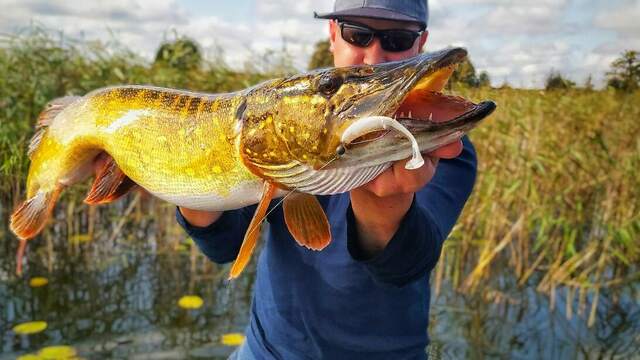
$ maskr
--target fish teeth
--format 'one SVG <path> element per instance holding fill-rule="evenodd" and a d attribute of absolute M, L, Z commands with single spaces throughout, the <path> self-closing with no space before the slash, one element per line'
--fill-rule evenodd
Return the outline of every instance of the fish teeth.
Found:
<path fill-rule="evenodd" d="M 410 110 L 408 116 L 410 118 L 412 118 L 412 113 Z"/>
<path fill-rule="evenodd" d="M 433 117 L 431 112 L 428 119 L 430 120 L 428 121 L 433 121 Z"/>
<path fill-rule="evenodd" d="M 402 118 L 406 117 L 405 116 L 404 112 L 401 112 L 400 117 Z"/>

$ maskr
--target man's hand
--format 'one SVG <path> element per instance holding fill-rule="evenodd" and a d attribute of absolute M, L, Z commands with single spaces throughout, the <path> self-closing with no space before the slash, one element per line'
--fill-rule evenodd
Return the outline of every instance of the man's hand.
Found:
<path fill-rule="evenodd" d="M 369 256 L 373 256 L 384 249 L 397 230 L 402 219 L 410 207 L 415 193 L 427 184 L 434 176 L 439 158 L 455 158 L 462 152 L 462 142 L 458 141 L 442 147 L 425 155 L 425 163 L 420 169 L 408 170 L 403 167 L 408 160 L 398 161 L 391 167 L 370 182 L 350 192 L 353 211 L 355 216 L 360 249 Z"/>

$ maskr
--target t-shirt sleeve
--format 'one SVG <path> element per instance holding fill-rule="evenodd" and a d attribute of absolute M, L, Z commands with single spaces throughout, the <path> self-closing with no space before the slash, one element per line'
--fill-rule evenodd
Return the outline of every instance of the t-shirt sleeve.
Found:
<path fill-rule="evenodd" d="M 434 268 L 440 256 L 443 243 L 451 231 L 472 191 L 477 171 L 477 161 L 475 149 L 466 135 L 463 139 L 463 151 L 456 159 L 440 159 L 435 175 L 426 186 L 415 194 L 414 199 L 407 213 L 402 220 L 398 229 L 383 251 L 371 258 L 367 258 L 359 247 L 355 218 L 351 205 L 347 211 L 347 241 L 349 252 L 354 259 L 365 264 L 372 276 L 381 283 L 403 286 L 422 277 Z"/>
<path fill-rule="evenodd" d="M 255 205 L 235 210 L 225 211 L 217 221 L 206 227 L 199 227 L 189 224 L 177 207 L 176 210 L 176 217 L 177 221 L 194 241 L 201 251 L 212 261 L 219 264 L 227 263 L 233 261 L 237 256 L 245 234 L 256 207 Z"/>

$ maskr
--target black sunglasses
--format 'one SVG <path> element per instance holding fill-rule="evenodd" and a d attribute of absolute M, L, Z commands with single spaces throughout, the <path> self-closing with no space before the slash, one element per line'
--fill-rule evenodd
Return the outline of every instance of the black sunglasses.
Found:
<path fill-rule="evenodd" d="M 414 45 L 415 41 L 424 31 L 413 31 L 400 29 L 377 30 L 361 24 L 345 22 L 339 22 L 340 29 L 342 38 L 347 42 L 358 47 L 368 47 L 375 36 L 380 40 L 381 47 L 386 51 L 393 52 L 399 52 L 408 50 Z"/>

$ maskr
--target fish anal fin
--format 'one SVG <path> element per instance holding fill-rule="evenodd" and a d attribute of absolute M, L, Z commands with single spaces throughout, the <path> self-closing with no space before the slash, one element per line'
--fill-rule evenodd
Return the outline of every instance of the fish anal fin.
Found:
<path fill-rule="evenodd" d="M 285 199 L 283 205 L 285 222 L 290 232 L 296 241 L 301 245 L 313 250 L 323 250 L 331 241 L 331 234 L 329 222 L 319 202 L 315 196 L 302 193 L 293 193 Z"/>
<path fill-rule="evenodd" d="M 22 272 L 22 258 L 24 255 L 27 240 L 31 239 L 41 232 L 50 216 L 56 201 L 59 196 L 62 186 L 57 186 L 54 190 L 48 191 L 39 190 L 35 195 L 18 206 L 11 216 L 10 221 L 10 229 L 20 240 L 20 245 L 18 249 L 17 255 L 16 271 L 19 276 Z"/>
<path fill-rule="evenodd" d="M 90 205 L 103 204 L 109 203 L 123 196 L 136 186 L 137 184 L 127 177 L 121 169 L 117 165 L 115 161 L 111 156 L 107 156 L 106 160 L 97 174 L 91 189 L 84 200 L 84 202 Z"/>
<path fill-rule="evenodd" d="M 31 159 L 32 155 L 38 147 L 47 128 L 58 114 L 65 108 L 80 98 L 79 96 L 68 96 L 51 100 L 40 114 L 36 123 L 36 131 L 30 142 L 28 150 L 28 155 Z"/>
<path fill-rule="evenodd" d="M 271 200 L 276 192 L 276 186 L 269 182 L 265 182 L 262 196 L 254 215 L 249 225 L 237 257 L 231 268 L 229 276 L 229 280 L 237 278 L 249 262 L 258 240 L 260 233 L 261 225 Z"/>

